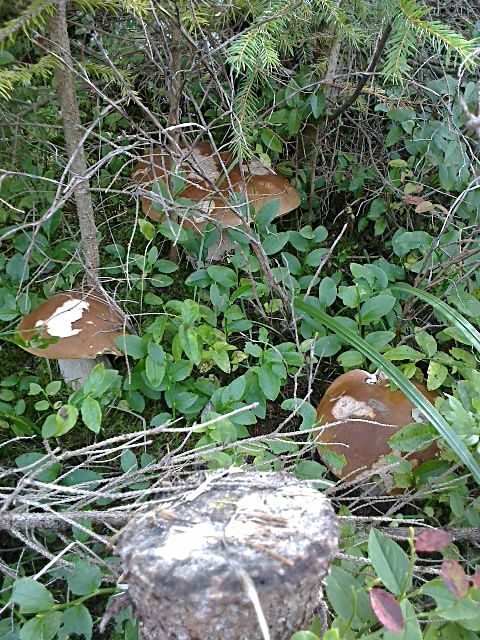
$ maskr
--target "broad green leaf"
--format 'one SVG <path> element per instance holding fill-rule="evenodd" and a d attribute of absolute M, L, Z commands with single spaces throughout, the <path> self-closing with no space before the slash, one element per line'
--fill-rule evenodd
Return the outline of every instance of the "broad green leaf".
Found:
<path fill-rule="evenodd" d="M 145 360 L 145 373 L 148 381 L 153 388 L 156 388 L 160 386 L 164 378 L 166 371 L 166 363 L 160 364 L 153 359 L 149 354 Z"/>
<path fill-rule="evenodd" d="M 81 412 L 82 420 L 89 429 L 95 433 L 99 433 L 101 427 L 102 415 L 102 411 L 98 401 L 91 397 L 86 397 L 83 401 L 81 407 Z"/>
<path fill-rule="evenodd" d="M 147 353 L 147 341 L 143 338 L 133 335 L 125 335 L 121 336 L 117 336 L 114 341 L 117 346 L 128 355 L 133 357 L 137 359 L 144 357 Z"/>
<path fill-rule="evenodd" d="M 280 377 L 273 373 L 271 364 L 265 364 L 260 367 L 258 374 L 260 388 L 267 399 L 272 400 L 276 399 L 280 391 Z"/>
<path fill-rule="evenodd" d="M 362 305 L 360 312 L 360 316 L 362 324 L 375 323 L 379 321 L 381 317 L 382 317 L 390 312 L 395 304 L 396 300 L 394 296 L 384 295 L 378 295 L 368 299 Z"/>
<path fill-rule="evenodd" d="M 434 337 L 430 335 L 424 331 L 415 334 L 415 340 L 424 353 L 429 357 L 432 357 L 436 353 L 437 349 L 437 343 Z"/>
<path fill-rule="evenodd" d="M 145 219 L 139 219 L 139 227 L 142 234 L 145 238 L 149 241 L 153 240 L 155 233 L 155 226 L 149 221 Z"/>
<path fill-rule="evenodd" d="M 438 362 L 434 361 L 430 361 L 428 368 L 427 375 L 427 388 L 429 391 L 433 391 L 439 388 L 445 381 L 448 375 L 448 369 L 442 364 Z"/>
<path fill-rule="evenodd" d="M 230 372 L 231 368 L 228 351 L 222 344 L 216 345 L 210 350 L 209 354 L 211 355 L 212 359 L 219 368 L 226 373 Z"/>
<path fill-rule="evenodd" d="M 55 603 L 52 595 L 46 587 L 32 578 L 20 578 L 14 583 L 11 597 L 11 601 L 20 606 L 20 612 L 23 614 L 35 613 L 47 611 L 53 607 Z"/>
<path fill-rule="evenodd" d="M 185 328 L 182 324 L 179 328 L 178 335 L 181 346 L 187 358 L 197 365 L 199 365 L 201 361 L 202 352 L 198 337 L 195 331 L 191 328 Z"/>
<path fill-rule="evenodd" d="M 260 208 L 255 217 L 255 221 L 260 233 L 263 228 L 264 229 L 277 217 L 280 205 L 279 199 L 274 199 L 268 201 Z"/>
<path fill-rule="evenodd" d="M 62 625 L 58 632 L 58 636 L 59 640 L 66 640 L 75 634 L 78 636 L 83 636 L 87 640 L 91 640 L 92 636 L 93 623 L 91 615 L 87 608 L 82 604 L 81 604 L 68 607 L 63 613 L 61 621 Z"/>
<path fill-rule="evenodd" d="M 427 424 L 419 423 L 411 423 L 413 424 L 407 425 L 393 435 L 389 440 L 389 444 L 392 450 L 409 453 L 423 449 L 430 445 L 437 435 L 437 434 L 434 428 Z"/>
<path fill-rule="evenodd" d="M 319 328 L 324 326 L 338 334 L 344 340 L 353 346 L 366 356 L 369 360 L 381 368 L 386 375 L 406 396 L 411 402 L 417 406 L 471 472 L 476 481 L 480 485 L 480 467 L 461 439 L 456 434 L 443 417 L 428 400 L 401 372 L 398 368 L 391 364 L 388 360 L 375 350 L 364 340 L 340 322 L 315 306 L 300 299 L 296 299 L 295 305 L 298 310 L 308 315 L 311 324 Z"/>
<path fill-rule="evenodd" d="M 423 247 L 429 247 L 433 237 L 425 231 L 415 231 L 411 232 L 399 231 L 394 235 L 392 242 L 392 247 L 396 255 L 400 257 L 407 255 L 411 251 Z"/>
<path fill-rule="evenodd" d="M 40 616 L 36 616 L 25 623 L 20 630 L 19 640 L 52 640 L 57 634 L 61 623 L 62 615 L 60 611 L 53 611 L 53 612 Z"/>
<path fill-rule="evenodd" d="M 318 296 L 320 304 L 325 307 L 329 307 L 335 300 L 337 296 L 337 287 L 334 280 L 328 276 L 323 278 L 319 285 L 318 292 Z"/>
<path fill-rule="evenodd" d="M 67 576 L 67 581 L 69 589 L 76 595 L 86 595 L 95 592 L 101 584 L 102 574 L 99 567 L 85 560 L 80 560 L 75 563 L 74 569 Z"/>
<path fill-rule="evenodd" d="M 75 425 L 77 421 L 79 413 L 77 408 L 73 405 L 69 404 L 65 404 L 58 410 L 56 415 L 57 429 L 55 433 L 56 437 L 64 434 L 71 430 Z"/>
<path fill-rule="evenodd" d="M 394 594 L 399 595 L 410 587 L 412 577 L 408 575 L 409 569 L 409 558 L 400 546 L 395 542 L 372 527 L 369 534 L 368 545 L 369 557 L 378 576 L 385 586 L 390 591 Z"/>
<path fill-rule="evenodd" d="M 227 267 L 217 265 L 213 265 L 207 268 L 207 273 L 213 281 L 220 285 L 224 287 L 229 288 L 236 286 L 237 282 L 237 277 L 234 271 Z"/>

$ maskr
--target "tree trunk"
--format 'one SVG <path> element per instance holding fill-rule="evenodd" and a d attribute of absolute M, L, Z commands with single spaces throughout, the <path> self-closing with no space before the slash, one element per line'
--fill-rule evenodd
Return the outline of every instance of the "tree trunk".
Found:
<path fill-rule="evenodd" d="M 73 62 L 67 28 L 66 11 L 66 0 L 57 0 L 56 4 L 57 12 L 50 20 L 50 36 L 54 46 L 54 50 L 63 61 L 64 65 L 59 65 L 55 72 L 57 87 L 57 93 L 61 109 L 67 153 L 71 162 L 70 169 L 72 176 L 78 183 L 74 193 L 79 223 L 81 238 L 81 245 L 85 263 L 88 283 L 95 285 L 99 266 L 99 253 L 96 235 L 97 231 L 96 227 L 89 183 L 85 176 L 87 172 L 87 165 L 82 140 L 82 130 L 73 73 Z"/>

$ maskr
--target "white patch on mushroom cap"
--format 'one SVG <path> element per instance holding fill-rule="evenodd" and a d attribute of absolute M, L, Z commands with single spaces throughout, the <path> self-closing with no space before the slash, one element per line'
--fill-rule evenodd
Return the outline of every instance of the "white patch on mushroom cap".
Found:
<path fill-rule="evenodd" d="M 332 408 L 332 414 L 335 419 L 339 420 L 351 417 L 362 417 L 374 419 L 375 417 L 375 411 L 365 402 L 357 400 L 351 396 L 345 395 L 336 400 Z"/>
<path fill-rule="evenodd" d="M 48 334 L 54 337 L 64 338 L 76 335 L 82 330 L 72 328 L 73 323 L 81 319 L 84 311 L 89 309 L 89 304 L 86 300 L 72 299 L 67 299 L 61 306 L 57 308 L 49 318 L 45 320 L 38 320 L 35 325 L 36 328 L 41 327 L 45 327 Z"/>

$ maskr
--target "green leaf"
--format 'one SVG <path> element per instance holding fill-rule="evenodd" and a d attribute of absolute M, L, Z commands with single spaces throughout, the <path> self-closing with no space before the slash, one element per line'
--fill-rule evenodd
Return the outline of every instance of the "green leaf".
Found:
<path fill-rule="evenodd" d="M 424 331 L 415 334 L 415 340 L 424 353 L 429 357 L 432 357 L 436 353 L 437 349 L 437 344 L 435 338 Z"/>
<path fill-rule="evenodd" d="M 102 578 L 102 574 L 99 567 L 85 560 L 79 560 L 75 565 L 73 571 L 67 575 L 67 580 L 68 586 L 72 593 L 79 596 L 91 594 L 99 588 Z"/>
<path fill-rule="evenodd" d="M 194 330 L 190 328 L 185 328 L 182 324 L 179 328 L 178 334 L 180 343 L 183 350 L 188 359 L 192 361 L 194 364 L 199 365 L 201 361 L 202 352 L 198 337 Z"/>
<path fill-rule="evenodd" d="M 480 485 L 480 467 L 461 439 L 457 435 L 443 417 L 420 391 L 403 375 L 401 371 L 375 350 L 364 340 L 337 320 L 315 306 L 300 299 L 296 299 L 295 305 L 298 310 L 309 315 L 312 326 L 320 328 L 324 326 L 338 334 L 344 340 L 356 348 L 378 367 L 382 369 L 391 382 L 395 384 L 415 406 L 419 408 L 428 421 L 432 424 L 471 472 L 476 481 Z"/>
<path fill-rule="evenodd" d="M 392 241 L 392 247 L 396 255 L 400 257 L 407 255 L 411 251 L 423 247 L 429 247 L 431 243 L 432 237 L 427 233 L 423 231 L 416 231 L 410 232 L 400 231 L 395 234 Z"/>
<path fill-rule="evenodd" d="M 260 208 L 255 217 L 255 221 L 259 230 L 260 231 L 265 228 L 277 217 L 280 205 L 280 199 L 274 199 L 268 201 Z"/>
<path fill-rule="evenodd" d="M 65 404 L 58 410 L 56 415 L 57 429 L 54 436 L 59 436 L 64 434 L 71 430 L 75 425 L 77 421 L 79 413 L 77 408 L 70 404 Z"/>
<path fill-rule="evenodd" d="M 0 51 L 0 66 L 2 66 L 10 63 L 14 61 L 16 59 L 15 58 L 10 52 L 6 51 Z"/>
<path fill-rule="evenodd" d="M 213 281 L 222 286 L 229 288 L 236 286 L 237 282 L 237 277 L 235 273 L 232 269 L 222 266 L 214 265 L 207 268 L 207 273 Z"/>
<path fill-rule="evenodd" d="M 122 452 L 120 460 L 121 462 L 121 467 L 124 472 L 130 472 L 138 468 L 138 464 L 137 459 L 134 453 L 130 449 L 126 449 Z"/>
<path fill-rule="evenodd" d="M 20 613 L 25 614 L 42 612 L 47 611 L 53 607 L 55 603 L 52 594 L 45 586 L 31 578 L 20 578 L 14 583 L 11 597 L 11 601 L 20 606 Z"/>
<path fill-rule="evenodd" d="M 46 385 L 45 391 L 47 395 L 51 396 L 55 395 L 59 392 L 62 385 L 62 381 L 53 381 Z"/>
<path fill-rule="evenodd" d="M 320 304 L 325 307 L 328 307 L 333 304 L 337 296 L 337 287 L 334 280 L 329 276 L 323 278 L 319 285 L 318 292 L 318 296 Z"/>
<path fill-rule="evenodd" d="M 360 311 L 360 315 L 362 324 L 377 323 L 380 319 L 380 318 L 389 313 L 394 307 L 396 300 L 394 296 L 384 295 L 378 295 L 368 299 L 363 304 Z"/>
<path fill-rule="evenodd" d="M 89 429 L 95 433 L 99 433 L 101 427 L 102 415 L 102 411 L 98 401 L 91 397 L 86 397 L 83 401 L 81 407 L 81 412 L 82 420 Z"/>
<path fill-rule="evenodd" d="M 62 615 L 60 611 L 55 611 L 46 615 L 36 616 L 24 624 L 20 630 L 19 639 L 22 640 L 52 640 L 57 634 L 61 623 Z"/>
<path fill-rule="evenodd" d="M 261 131 L 261 139 L 267 148 L 280 153 L 282 152 L 282 146 L 283 148 L 282 142 L 275 132 L 268 128 L 264 127 Z"/>
<path fill-rule="evenodd" d="M 161 384 L 164 378 L 166 370 L 166 366 L 165 362 L 161 364 L 154 360 L 152 356 L 148 355 L 145 361 L 145 373 L 148 381 L 153 388 L 158 388 Z"/>
<path fill-rule="evenodd" d="M 448 369 L 442 364 L 438 362 L 434 361 L 430 361 L 428 368 L 427 375 L 427 389 L 432 392 L 442 386 L 446 379 L 448 375 Z"/>
<path fill-rule="evenodd" d="M 275 233 L 271 233 L 262 239 L 262 246 L 267 256 L 268 255 L 272 255 L 281 251 L 287 242 L 289 237 L 288 232 L 277 232 Z"/>
<path fill-rule="evenodd" d="M 291 638 L 291 640 L 319 640 L 319 637 L 315 634 L 309 631 L 299 631 L 294 634 Z"/>
<path fill-rule="evenodd" d="M 327 469 L 324 465 L 312 460 L 302 460 L 297 463 L 295 470 L 297 477 L 303 480 L 312 479 L 323 479 Z"/>
<path fill-rule="evenodd" d="M 409 588 L 411 584 L 411 576 L 409 576 L 409 559 L 407 555 L 399 545 L 395 542 L 372 527 L 369 534 L 368 545 L 369 557 L 378 576 L 385 586 L 395 595 L 399 595 Z"/>
<path fill-rule="evenodd" d="M 141 358 L 147 355 L 147 341 L 143 338 L 133 335 L 125 335 L 123 336 L 117 336 L 114 341 L 117 346 L 128 355 L 137 359 Z"/>
<path fill-rule="evenodd" d="M 272 365 L 268 364 L 265 364 L 260 367 L 258 374 L 260 388 L 263 392 L 266 398 L 270 400 L 275 400 L 280 392 L 280 379 L 272 370 Z"/>
<path fill-rule="evenodd" d="M 36 395 L 37 395 L 42 392 L 42 388 L 39 384 L 35 383 L 30 383 L 29 388 L 29 395 L 33 396 Z"/>
<path fill-rule="evenodd" d="M 149 221 L 145 219 L 139 219 L 139 227 L 142 234 L 148 241 L 152 241 L 155 236 L 155 226 Z"/>
<path fill-rule="evenodd" d="M 424 355 L 420 352 L 412 348 L 407 345 L 402 345 L 390 349 L 384 353 L 385 358 L 392 361 L 397 360 L 399 361 L 404 360 L 417 361 L 423 359 Z"/>
<path fill-rule="evenodd" d="M 225 347 L 228 345 L 217 344 L 209 352 L 212 358 L 212 359 L 219 368 L 226 373 L 230 373 L 231 367 L 227 349 Z"/>
<path fill-rule="evenodd" d="M 82 604 L 81 604 L 68 607 L 63 613 L 61 621 L 62 625 L 58 633 L 59 640 L 66 640 L 75 634 L 79 636 L 83 636 L 86 640 L 91 640 L 92 636 L 93 623 L 91 615 L 87 608 Z"/>
<path fill-rule="evenodd" d="M 392 450 L 409 453 L 423 449 L 430 445 L 437 435 L 435 429 L 428 424 L 420 423 L 411 423 L 413 424 L 407 425 L 397 432 L 390 438 L 389 445 Z"/>

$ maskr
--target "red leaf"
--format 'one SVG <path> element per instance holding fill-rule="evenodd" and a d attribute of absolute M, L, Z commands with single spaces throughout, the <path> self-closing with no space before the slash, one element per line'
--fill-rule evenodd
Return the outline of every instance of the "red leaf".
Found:
<path fill-rule="evenodd" d="M 384 590 L 377 588 L 370 589 L 370 602 L 377 618 L 383 625 L 388 630 L 394 633 L 401 633 L 404 626 L 404 621 L 402 612 L 400 606 L 392 595 Z"/>
<path fill-rule="evenodd" d="M 469 585 L 468 579 L 461 565 L 457 561 L 449 559 L 444 559 L 440 571 L 440 575 L 448 589 L 454 594 L 457 599 L 464 596 L 468 593 Z"/>
<path fill-rule="evenodd" d="M 446 547 L 454 540 L 454 536 L 448 532 L 440 529 L 428 529 L 420 534 L 415 541 L 415 550 L 418 552 L 430 552 L 441 551 Z"/>
<path fill-rule="evenodd" d="M 477 566 L 475 571 L 473 575 L 472 576 L 472 582 L 475 587 L 479 589 L 480 589 L 480 566 Z"/>

